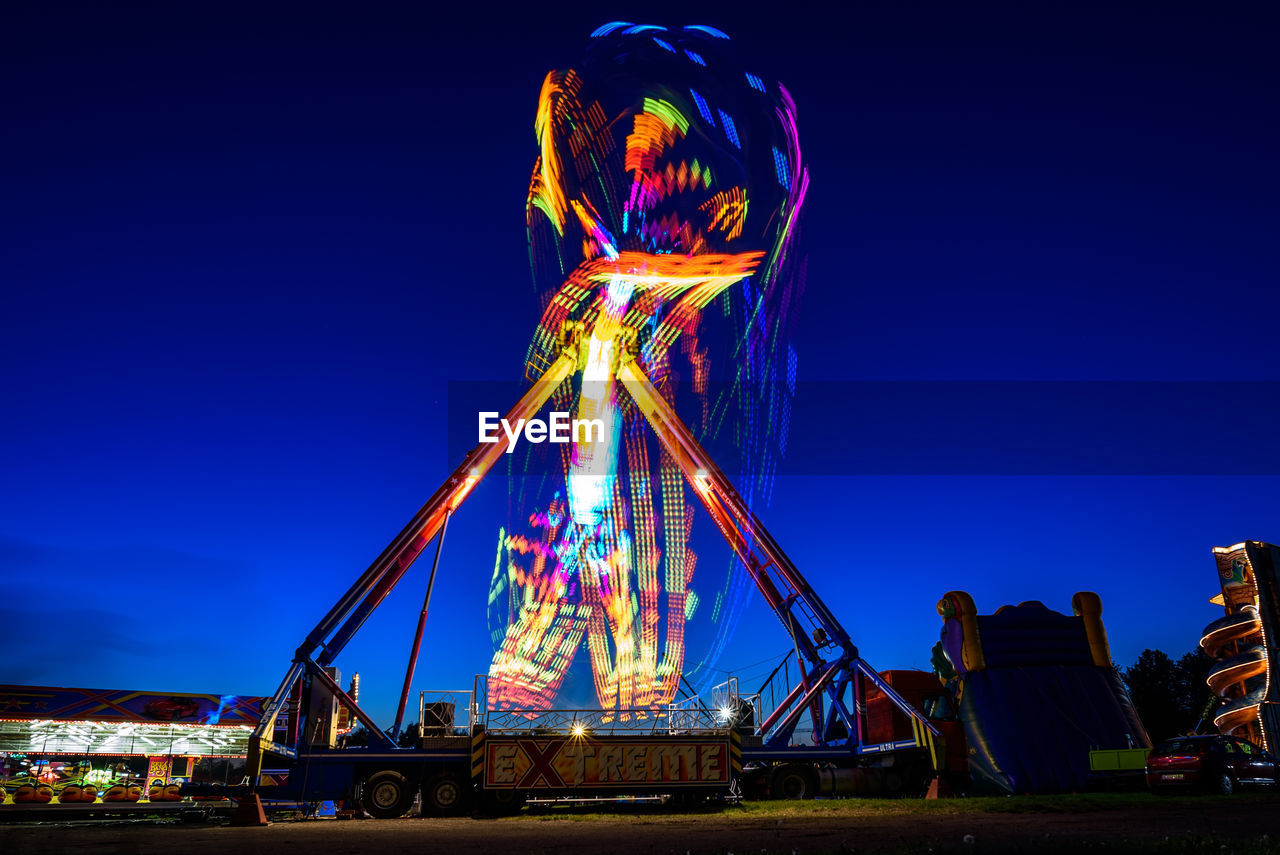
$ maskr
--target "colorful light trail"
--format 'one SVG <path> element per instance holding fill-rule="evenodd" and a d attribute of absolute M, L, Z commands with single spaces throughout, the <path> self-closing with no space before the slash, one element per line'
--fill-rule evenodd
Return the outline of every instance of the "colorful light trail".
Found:
<path fill-rule="evenodd" d="M 565 687 L 584 642 L 595 703 L 608 709 L 664 706 L 675 697 L 682 676 L 714 663 L 755 586 L 719 544 L 715 568 L 693 548 L 697 530 L 713 535 L 676 464 L 649 433 L 642 412 L 627 395 L 619 395 L 618 358 L 628 348 L 668 402 L 679 410 L 701 439 L 730 438 L 745 500 L 765 502 L 786 438 L 795 378 L 794 321 L 804 279 L 804 260 L 796 250 L 797 218 L 809 180 L 800 156 L 793 101 L 785 89 L 740 66 L 727 35 L 708 27 L 668 28 L 619 22 L 598 28 L 580 65 L 546 75 L 534 121 L 539 150 L 526 201 L 530 254 L 542 315 L 528 351 L 526 375 L 535 380 L 555 358 L 564 328 L 580 325 L 583 350 L 577 375 L 553 394 L 550 408 L 605 423 L 604 439 L 567 445 L 524 445 L 511 456 L 511 523 L 500 533 L 488 613 L 495 651 L 490 670 L 489 704 L 497 709 L 550 709 L 563 694 L 582 705 L 586 692 Z M 690 651 L 691 627 L 700 620 L 700 647 Z"/>

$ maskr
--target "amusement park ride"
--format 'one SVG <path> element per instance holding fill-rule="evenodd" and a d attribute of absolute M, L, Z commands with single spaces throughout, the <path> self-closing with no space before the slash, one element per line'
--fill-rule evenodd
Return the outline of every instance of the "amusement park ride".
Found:
<path fill-rule="evenodd" d="M 861 658 L 852 639 L 679 416 L 668 380 L 683 367 L 705 391 L 712 354 L 749 395 L 733 404 L 732 420 L 779 429 L 794 389 L 794 353 L 788 344 L 805 266 L 793 248 L 807 185 L 791 94 L 736 63 L 727 34 L 707 26 L 665 27 L 612 21 L 593 32 L 583 65 L 546 75 L 534 125 L 539 145 L 526 205 L 531 260 L 544 311 L 528 353 L 529 388 L 502 420 L 509 425 L 533 420 L 546 404 L 575 398 L 580 415 L 604 414 L 612 429 L 563 455 L 571 528 L 585 562 L 556 564 L 535 596 L 546 609 L 513 620 L 489 675 L 448 701 L 420 702 L 418 745 L 397 747 L 449 518 L 516 441 L 507 430 L 482 440 L 305 638 L 248 742 L 248 784 L 265 795 L 302 800 L 353 798 L 375 817 L 403 815 L 420 792 L 428 811 L 455 811 L 475 795 L 493 806 L 518 804 L 528 793 L 578 797 L 620 793 L 694 796 L 745 791 L 812 796 L 824 777 L 832 788 L 920 786 L 948 764 L 942 733 L 949 724 L 931 720 Z M 683 624 L 697 603 L 682 593 L 693 573 L 683 479 L 790 636 L 792 652 L 758 695 L 740 696 L 735 679 L 713 690 L 711 703 L 675 698 L 683 667 Z M 384 732 L 340 685 L 333 662 L 433 540 L 437 547 L 392 729 Z M 625 572 L 601 582 L 635 530 L 636 577 L 645 576 L 639 637 L 614 631 L 615 668 L 608 661 L 602 625 L 631 618 Z M 600 710 L 549 710 L 573 653 L 585 632 Z M 369 731 L 368 746 L 340 746 L 336 724 L 343 707 Z M 630 443 L 626 456 L 632 511 L 614 508 L 623 423 Z M 660 559 L 665 562 L 667 651 L 656 661 Z M 561 611 L 557 586 L 574 573 L 585 602 Z M 632 461 L 648 454 L 643 421 L 657 438 L 657 466 Z M 558 636 L 573 643 L 552 648 L 550 626 L 567 614 Z M 540 500 L 524 496 L 515 502 L 526 515 Z M 652 518 L 664 518 L 661 544 L 653 537 Z M 465 723 L 454 726 L 457 702 L 464 697 Z M 723 317 L 701 322 L 713 300 Z M 533 546 L 551 554 L 559 544 L 543 540 Z"/>
<path fill-rule="evenodd" d="M 712 705 L 671 704 L 665 709 L 549 711 L 487 709 L 485 678 L 478 676 L 475 691 L 453 694 L 467 699 L 466 729 L 454 728 L 452 706 L 420 705 L 420 744 L 409 749 L 397 746 L 447 521 L 506 451 L 507 437 L 479 444 L 305 638 L 249 741 L 249 785 L 267 796 L 305 800 L 355 798 L 372 816 L 389 817 L 405 813 L 421 789 L 425 809 L 446 813 L 464 806 L 473 792 L 493 805 L 519 804 L 527 794 L 572 795 L 691 792 L 698 795 L 738 792 L 744 764 L 759 788 L 790 797 L 813 796 L 821 771 L 898 768 L 895 780 L 922 783 L 946 765 L 941 730 L 863 660 L 847 632 L 637 364 L 634 338 L 622 329 L 614 352 L 612 369 L 789 634 L 799 668 L 796 683 L 772 710 L 756 710 L 757 699 L 740 697 L 732 680 Z M 339 684 L 331 664 L 433 539 L 438 544 L 393 729 L 385 733 Z M 557 386 L 587 367 L 592 339 L 580 322 L 569 322 L 561 331 L 558 356 L 505 416 L 512 423 L 535 416 Z M 887 741 L 870 741 L 868 692 L 897 709 L 909 724 Z M 336 747 L 336 711 L 341 704 L 369 730 L 368 746 Z M 806 716 L 814 731 L 810 744 L 796 744 L 797 726 Z M 273 768 L 288 771 L 284 779 L 262 774 Z"/>

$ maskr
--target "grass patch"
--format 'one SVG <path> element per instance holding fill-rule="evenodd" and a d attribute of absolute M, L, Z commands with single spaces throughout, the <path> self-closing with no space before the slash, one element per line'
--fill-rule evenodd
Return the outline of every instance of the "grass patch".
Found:
<path fill-rule="evenodd" d="M 988 796 L 931 800 L 919 799 L 827 799 L 802 802 L 776 801 L 744 802 L 741 809 L 750 814 L 765 817 L 819 815 L 875 816 L 912 815 L 957 815 L 981 813 L 1071 814 L 1137 808 L 1152 805 L 1175 803 L 1180 800 L 1153 796 L 1147 793 L 1110 793 L 1106 794 L 1078 794 L 1023 796 Z M 1201 804 L 1203 799 L 1186 797 Z"/>
<path fill-rule="evenodd" d="M 1211 835 L 1157 840 L 1118 839 L 1110 842 L 1061 840 L 1038 843 L 1035 847 L 1035 855 L 1072 855 L 1083 852 L 1105 855 L 1112 852 L 1127 855 L 1274 855 L 1280 851 L 1280 845 L 1269 838 L 1249 840 L 1235 839 Z M 1022 855 L 1028 851 L 1025 843 L 992 843 L 975 840 L 971 843 L 954 843 L 922 842 L 877 848 L 844 848 L 803 850 L 803 855 L 950 855 L 954 853 L 970 853 L 974 855 L 1003 855 L 1007 853 Z M 797 848 L 789 847 L 759 850 L 758 855 L 798 855 Z M 733 855 L 733 850 L 722 849 L 713 853 L 690 852 L 690 855 Z M 741 855 L 757 855 L 753 849 Z"/>
<path fill-rule="evenodd" d="M 677 821 L 703 816 L 740 817 L 744 819 L 865 817 L 994 814 L 1083 814 L 1165 807 L 1189 807 L 1211 809 L 1220 804 L 1238 806 L 1250 804 L 1265 805 L 1264 811 L 1280 808 L 1280 799 L 1270 794 L 1248 794 L 1229 796 L 1155 796 L 1145 792 L 1133 793 L 1099 793 L 994 797 L 972 797 L 934 800 L 916 799 L 820 799 L 805 801 L 747 801 L 734 805 L 713 804 L 684 810 L 665 806 L 597 806 L 587 807 L 561 806 L 528 811 L 507 820 L 521 822 L 574 821 L 582 822 Z"/>

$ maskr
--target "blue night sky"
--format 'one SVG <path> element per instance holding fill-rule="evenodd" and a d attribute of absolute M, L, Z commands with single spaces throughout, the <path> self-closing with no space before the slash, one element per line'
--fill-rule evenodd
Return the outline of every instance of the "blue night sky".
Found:
<path fill-rule="evenodd" d="M 576 62 L 591 30 L 607 20 L 712 24 L 732 34 L 742 55 L 793 92 L 812 181 L 804 222 L 810 266 L 797 346 L 802 381 L 1278 381 L 1276 24 L 1259 5 L 852 3 L 833 15 L 788 4 L 771 10 L 525 4 L 504 18 L 482 3 L 444 19 L 427 4 L 29 4 L 8 7 L 3 25 L 4 153 L 0 167 L 4 417 L 0 424 L 0 682 L 270 695 L 304 635 L 450 471 L 448 383 L 461 380 L 517 381 L 538 310 L 529 277 L 524 217 L 536 98 L 545 71 Z M 1182 654 L 1217 614 L 1211 546 L 1280 538 L 1280 465 L 1217 464 L 1214 444 L 1268 446 L 1280 408 L 1275 385 L 1236 386 L 1177 426 L 1198 440 L 1193 453 L 1167 441 L 1157 462 L 1074 475 L 1071 466 L 970 465 L 961 473 L 911 465 L 911 448 L 880 468 L 815 465 L 849 425 L 816 407 L 791 426 L 799 467 L 781 475 L 762 517 L 876 667 L 926 667 L 941 626 L 933 606 L 947 590 L 968 589 L 982 611 L 1033 598 L 1065 611 L 1075 590 L 1099 591 L 1115 660 L 1130 664 L 1145 646 Z M 491 657 L 484 605 L 507 486 L 486 481 L 451 524 L 416 686 L 465 688 Z M 390 719 L 428 567 L 420 561 L 337 663 L 360 674 L 367 708 Z M 789 641 L 757 597 L 717 666 L 754 682 Z M 1098 443 L 1096 418 L 1074 422 L 1069 408 L 1047 424 L 1020 410 L 1012 426 L 1033 447 L 1041 432 Z M 1115 429 L 1123 447 L 1170 426 L 1136 413 Z M 929 414 L 940 443 L 950 434 L 946 406 Z M 885 436 L 905 414 L 882 411 Z"/>

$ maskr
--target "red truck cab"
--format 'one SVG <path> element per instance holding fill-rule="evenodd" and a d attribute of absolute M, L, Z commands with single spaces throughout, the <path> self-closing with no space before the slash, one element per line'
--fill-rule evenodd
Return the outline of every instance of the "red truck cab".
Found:
<path fill-rule="evenodd" d="M 880 672 L 882 678 L 911 705 L 925 714 L 943 735 L 945 755 L 945 770 L 948 775 L 961 779 L 968 774 L 967 746 L 963 724 L 958 720 L 942 685 L 934 673 L 916 670 L 890 670 Z M 868 686 L 866 694 L 867 722 L 867 742 L 885 743 L 913 737 L 912 721 L 882 692 L 873 686 Z"/>

